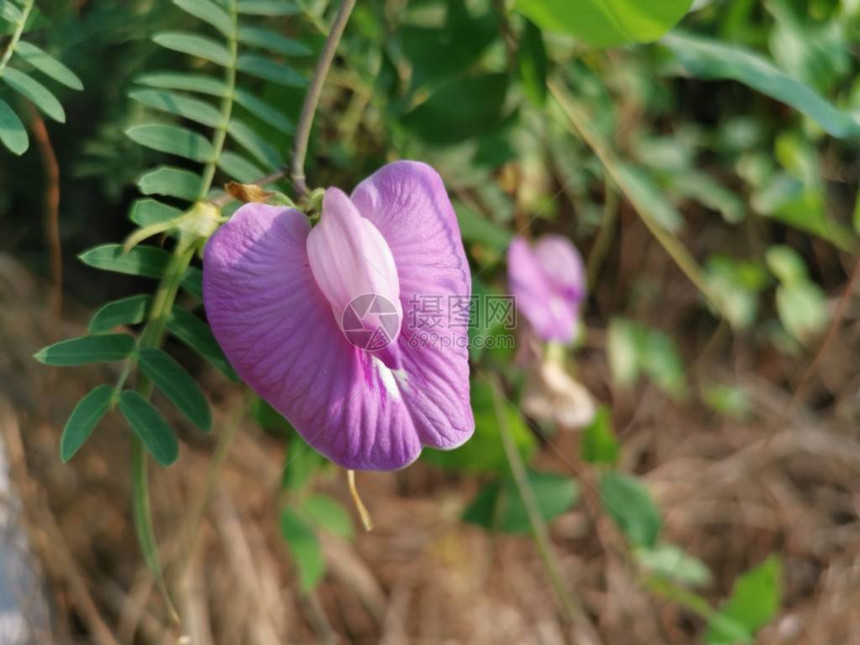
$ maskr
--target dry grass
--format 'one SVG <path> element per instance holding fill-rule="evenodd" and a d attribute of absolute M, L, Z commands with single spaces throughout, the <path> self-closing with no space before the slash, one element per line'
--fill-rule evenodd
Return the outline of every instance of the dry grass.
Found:
<path fill-rule="evenodd" d="M 31 361 L 33 351 L 54 339 L 46 292 L 9 258 L 0 258 L 0 423 L 30 538 L 50 585 L 57 642 L 175 643 L 182 634 L 198 645 L 295 642 L 420 643 L 571 643 L 571 628 L 560 620 L 551 587 L 529 539 L 492 536 L 457 521 L 476 484 L 420 464 L 398 474 L 363 474 L 358 481 L 377 528 L 349 543 L 332 538 L 324 540 L 329 573 L 313 596 L 298 595 L 291 565 L 277 531 L 275 483 L 241 509 L 278 471 L 284 460 L 284 443 L 243 422 L 223 465 L 212 458 L 216 439 L 185 432 L 180 464 L 153 476 L 153 503 L 171 590 L 184 621 L 179 629 L 165 623 L 163 606 L 140 559 L 130 521 L 127 434 L 119 418 L 109 418 L 70 465 L 61 465 L 57 448 L 62 425 L 76 399 L 109 375 L 104 368 L 56 373 Z M 714 602 L 727 594 L 736 575 L 775 551 L 785 562 L 785 601 L 779 617 L 761 634 L 761 643 L 845 644 L 860 641 L 860 492 L 858 427 L 858 302 L 850 299 L 843 322 L 806 394 L 771 438 L 768 425 L 789 402 L 790 390 L 772 383 L 797 384 L 801 362 L 752 353 L 738 341 L 717 339 L 699 369 L 743 384 L 753 396 L 755 414 L 747 423 L 728 422 L 691 403 L 679 407 L 647 387 L 626 395 L 611 389 L 601 351 L 584 353 L 584 373 L 589 386 L 602 399 L 612 401 L 617 426 L 625 444 L 624 467 L 646 476 L 666 516 L 665 537 L 706 561 L 717 577 L 708 594 Z M 605 644 L 699 643 L 702 621 L 641 589 L 610 521 L 596 513 L 587 494 L 585 502 L 552 525 L 553 538 L 569 588 L 586 608 Z M 215 407 L 215 435 L 231 431 L 243 401 L 213 374 L 202 375 Z M 569 435 L 541 456 L 544 467 L 573 472 L 561 455 L 573 455 L 574 441 Z M 82 333 L 86 312 L 69 308 L 62 335 Z M 320 486 L 346 501 L 345 480 L 334 475 Z M 691 334 L 689 350 L 695 355 L 708 341 Z"/>

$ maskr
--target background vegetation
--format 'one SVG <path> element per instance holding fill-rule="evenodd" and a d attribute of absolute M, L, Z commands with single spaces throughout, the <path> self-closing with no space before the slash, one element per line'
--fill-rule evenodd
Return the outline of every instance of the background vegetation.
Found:
<path fill-rule="evenodd" d="M 2 6 L 0 146 L 0 424 L 32 547 L 50 585 L 56 639 L 155 643 L 188 633 L 194 642 L 412 641 L 642 643 L 848 643 L 858 638 L 858 410 L 856 264 L 860 176 L 860 5 L 855 0 L 666 2 L 657 20 L 642 20 L 627 2 L 377 0 L 356 5 L 323 90 L 305 167 L 310 186 L 349 187 L 389 160 L 414 157 L 439 169 L 453 198 L 479 294 L 506 294 L 505 251 L 512 236 L 561 232 L 583 251 L 590 288 L 579 345 L 564 351 L 570 369 L 602 404 L 596 420 L 581 433 L 520 410 L 530 377 L 512 350 L 472 348 L 475 438 L 458 452 L 429 454 L 405 472 L 358 476 L 377 529 L 357 531 L 342 474 L 312 453 L 282 419 L 239 384 L 204 323 L 195 253 L 217 222 L 213 201 L 228 216 L 238 204 L 221 190 L 226 181 L 253 182 L 285 165 L 308 84 L 339 3 L 266 0 L 3 1 Z M 43 368 L 31 359 L 39 348 L 72 336 L 88 340 L 41 351 L 39 359 L 55 366 L 121 359 L 72 371 Z M 147 471 L 157 537 L 145 531 Z M 291 181 L 281 177 L 271 186 L 293 196 Z M 66 421 L 85 395 L 75 424 Z M 181 622 L 171 620 L 170 595 Z"/>

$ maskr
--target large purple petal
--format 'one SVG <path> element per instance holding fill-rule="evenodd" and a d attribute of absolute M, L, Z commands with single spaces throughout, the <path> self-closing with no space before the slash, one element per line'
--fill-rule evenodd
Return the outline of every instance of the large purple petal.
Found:
<path fill-rule="evenodd" d="M 352 199 L 361 214 L 372 222 L 385 238 L 394 257 L 400 281 L 400 296 L 404 314 L 399 346 L 407 381 L 402 393 L 422 443 L 437 448 L 447 449 L 459 446 L 472 435 L 474 424 L 469 397 L 468 328 L 459 317 L 452 321 L 448 314 L 471 295 L 471 278 L 455 214 L 440 176 L 429 165 L 411 161 L 400 161 L 386 165 L 361 183 L 353 192 Z M 441 304 L 442 321 L 422 315 L 426 303 Z"/>
<path fill-rule="evenodd" d="M 313 447 L 347 469 L 388 470 L 403 467 L 419 456 L 422 440 L 427 435 L 426 420 L 433 412 L 428 404 L 413 417 L 406 405 L 397 374 L 385 367 L 380 360 L 350 344 L 337 324 L 332 308 L 315 281 L 309 266 L 306 243 L 310 227 L 305 217 L 298 211 L 258 204 L 249 204 L 239 209 L 207 242 L 204 261 L 204 299 L 209 322 L 218 341 L 242 379 L 287 418 Z M 425 382 L 425 374 L 439 368 L 438 361 L 421 366 L 413 364 L 411 354 L 406 358 L 416 387 Z"/>

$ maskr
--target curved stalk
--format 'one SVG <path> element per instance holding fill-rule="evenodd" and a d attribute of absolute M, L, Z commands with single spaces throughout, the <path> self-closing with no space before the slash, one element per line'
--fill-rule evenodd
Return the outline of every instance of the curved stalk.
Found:
<path fill-rule="evenodd" d="M 298 197 L 302 197 L 308 192 L 304 171 L 304 167 L 311 128 L 322 90 L 327 74 L 335 55 L 337 48 L 355 4 L 355 0 L 342 0 L 341 5 L 335 18 L 317 63 L 312 80 L 307 93 L 295 134 L 290 170 L 295 189 Z"/>
<path fill-rule="evenodd" d="M 571 624 L 579 627 L 585 642 L 595 642 L 585 622 L 586 618 L 584 612 L 567 590 L 550 540 L 548 528 L 540 512 L 534 492 L 529 482 L 525 465 L 518 450 L 504 411 L 504 403 L 501 393 L 501 385 L 497 378 L 487 377 L 492 393 L 494 409 L 503 446 L 515 484 L 525 509 L 535 542 L 546 570 L 561 604 L 566 620 Z"/>
<path fill-rule="evenodd" d="M 579 135 L 598 158 L 621 192 L 633 206 L 638 215 L 650 232 L 693 284 L 708 300 L 722 317 L 726 317 L 722 307 L 709 288 L 703 271 L 691 254 L 675 236 L 664 230 L 651 214 L 649 207 L 628 190 L 619 169 L 618 160 L 606 142 L 588 125 L 588 118 L 585 112 L 562 87 L 553 81 L 548 81 L 548 88 Z"/>

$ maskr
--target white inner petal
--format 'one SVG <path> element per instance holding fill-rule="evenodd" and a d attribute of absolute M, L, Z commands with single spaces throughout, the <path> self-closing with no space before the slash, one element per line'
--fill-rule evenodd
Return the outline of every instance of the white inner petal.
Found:
<path fill-rule="evenodd" d="M 406 375 L 404 370 L 393 370 L 388 367 L 380 360 L 376 356 L 372 356 L 372 362 L 379 375 L 386 392 L 396 400 L 400 400 L 401 396 L 401 392 L 399 384 L 405 385 L 406 381 Z"/>

